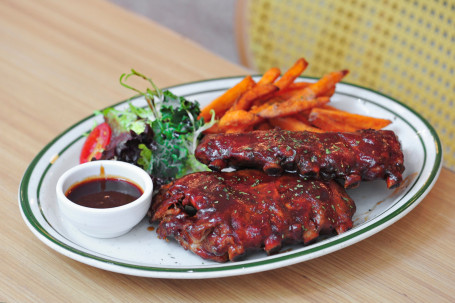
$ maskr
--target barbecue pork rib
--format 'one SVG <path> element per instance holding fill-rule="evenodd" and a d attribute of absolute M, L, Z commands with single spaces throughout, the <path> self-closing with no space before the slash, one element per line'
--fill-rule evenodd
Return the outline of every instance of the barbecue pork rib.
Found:
<path fill-rule="evenodd" d="M 195 152 L 196 158 L 201 162 L 208 165 L 212 170 L 219 171 L 226 167 L 260 169 L 271 175 L 280 175 L 283 171 L 296 172 L 305 177 L 325 179 L 337 179 L 343 181 L 346 188 L 356 187 L 363 180 L 386 179 L 388 189 L 398 186 L 402 180 L 402 174 L 404 170 L 403 157 L 401 146 L 395 133 L 389 130 L 363 130 L 349 133 L 333 132 L 320 133 L 306 132 L 294 132 L 277 129 L 266 131 L 257 131 L 242 133 L 216 134 L 207 135 L 202 139 Z"/>
<path fill-rule="evenodd" d="M 285 174 L 281 176 L 270 176 L 259 170 L 242 170 L 231 172 L 200 172 L 187 175 L 167 185 L 163 186 L 154 198 L 149 214 L 151 222 L 158 221 L 157 233 L 160 238 L 174 237 L 185 248 L 205 259 L 221 262 L 241 259 L 247 252 L 263 249 L 269 254 L 277 253 L 283 244 L 300 243 L 309 243 L 321 234 L 342 233 L 353 226 L 352 217 L 355 211 L 355 205 L 342 186 L 333 181 L 305 180 L 294 174 Z"/>

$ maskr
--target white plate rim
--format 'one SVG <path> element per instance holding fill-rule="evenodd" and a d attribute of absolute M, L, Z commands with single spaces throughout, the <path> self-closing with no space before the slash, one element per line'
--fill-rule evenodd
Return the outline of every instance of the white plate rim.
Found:
<path fill-rule="evenodd" d="M 18 198 L 21 214 L 27 226 L 39 239 L 51 248 L 60 253 L 73 259 L 92 266 L 111 271 L 138 276 L 161 278 L 177 278 L 181 279 L 210 278 L 240 275 L 263 271 L 286 266 L 305 261 L 324 255 L 351 245 L 372 235 L 389 226 L 403 217 L 416 206 L 429 192 L 438 178 L 442 165 L 442 151 L 440 139 L 433 127 L 419 114 L 411 108 L 399 101 L 374 90 L 350 83 L 342 82 L 336 87 L 356 88 L 388 99 L 423 123 L 434 144 L 433 146 L 426 146 L 418 134 L 425 152 L 427 148 L 434 148 L 435 152 L 434 161 L 428 164 L 425 158 L 421 173 L 425 167 L 429 167 L 429 172 L 424 176 L 419 175 L 419 178 L 424 178 L 422 185 L 414 195 L 408 198 L 396 209 L 379 220 L 363 228 L 333 237 L 329 242 L 321 242 L 313 245 L 304 250 L 293 253 L 268 257 L 247 263 L 224 263 L 220 265 L 203 267 L 181 267 L 177 268 L 137 265 L 88 254 L 56 239 L 38 222 L 32 211 L 28 195 L 28 190 L 32 173 L 45 152 L 61 138 L 71 130 L 90 119 L 94 118 L 94 113 L 71 126 L 46 145 L 35 157 L 27 168 L 21 181 L 18 194 Z M 231 86 L 216 86 L 217 82 L 236 81 L 246 76 L 223 77 L 185 83 L 165 88 L 173 91 L 199 85 L 208 86 L 212 85 L 214 91 L 225 90 Z M 301 77 L 300 80 L 313 81 L 317 78 L 307 77 Z M 126 102 L 129 100 L 125 100 L 111 106 L 115 106 Z M 40 184 L 36 189 L 39 193 Z M 261 75 L 254 75 L 255 79 Z M 191 93 L 183 96 L 188 97 Z M 197 93 L 210 91 L 206 90 Z"/>

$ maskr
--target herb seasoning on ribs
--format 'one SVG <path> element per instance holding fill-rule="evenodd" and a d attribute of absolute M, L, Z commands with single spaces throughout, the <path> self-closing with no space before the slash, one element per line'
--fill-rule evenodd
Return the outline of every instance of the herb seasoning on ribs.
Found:
<path fill-rule="evenodd" d="M 368 180 L 385 179 L 389 189 L 398 186 L 402 180 L 402 174 L 404 170 L 403 155 L 399 141 L 394 132 L 389 130 L 363 130 L 349 133 L 335 132 L 318 133 L 308 132 L 294 132 L 277 129 L 267 131 L 256 131 L 250 132 L 206 135 L 201 141 L 196 150 L 195 155 L 198 160 L 207 165 L 212 169 L 218 171 L 226 167 L 260 169 L 271 175 L 280 175 L 283 171 L 296 172 L 305 177 L 343 180 L 345 188 L 351 188 L 357 186 L 361 180 Z"/>
<path fill-rule="evenodd" d="M 231 172 L 200 172 L 187 175 L 162 187 L 154 198 L 151 209 L 151 222 L 158 221 L 157 235 L 161 238 L 173 237 L 185 248 L 206 259 L 222 262 L 241 259 L 249 251 L 264 249 L 269 255 L 278 252 L 283 244 L 300 243 L 308 243 L 316 239 L 320 234 L 341 233 L 353 227 L 352 217 L 355 211 L 355 205 L 342 186 L 333 181 L 305 180 L 294 174 L 285 174 L 281 176 L 270 176 L 259 170 L 242 170 Z"/>

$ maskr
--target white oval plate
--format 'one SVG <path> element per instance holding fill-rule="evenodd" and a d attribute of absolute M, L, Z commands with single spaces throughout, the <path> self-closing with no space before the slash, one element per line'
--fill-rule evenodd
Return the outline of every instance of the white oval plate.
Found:
<path fill-rule="evenodd" d="M 244 261 L 221 264 L 204 260 L 179 246 L 175 241 L 166 241 L 158 239 L 155 232 L 150 230 L 150 225 L 146 218 L 128 234 L 114 239 L 97 239 L 86 236 L 78 231 L 63 218 L 57 206 L 55 187 L 58 177 L 69 168 L 78 164 L 79 153 L 84 140 L 83 134 L 90 130 L 96 121 L 103 121 L 101 116 L 90 116 L 66 130 L 47 145 L 34 159 L 26 170 L 19 188 L 19 204 L 24 221 L 34 234 L 47 245 L 58 252 L 73 259 L 102 269 L 125 274 L 148 277 L 189 279 L 196 278 L 212 278 L 246 274 L 274 269 L 309 260 L 349 246 L 382 230 L 403 217 L 423 199 L 433 186 L 440 172 L 442 160 L 440 141 L 433 127 L 418 114 L 403 104 L 377 92 L 350 84 L 339 83 L 332 99 L 332 105 L 352 112 L 391 119 L 393 123 L 387 128 L 396 132 L 401 142 L 405 159 L 405 185 L 397 190 L 387 190 L 384 181 L 364 182 L 357 188 L 348 192 L 357 204 L 357 211 L 354 217 L 354 227 L 343 234 L 326 238 L 308 246 L 298 245 L 284 248 L 282 253 L 268 257 L 264 252 L 251 253 Z M 202 107 L 226 90 L 240 81 L 243 77 L 229 77 L 184 84 L 168 88 L 175 94 L 191 100 L 198 100 Z M 143 98 L 136 98 L 131 101 L 136 105 L 147 106 Z M 119 107 L 126 106 L 126 101 L 115 105 Z M 302 81 L 316 81 L 311 78 L 301 78 Z"/>

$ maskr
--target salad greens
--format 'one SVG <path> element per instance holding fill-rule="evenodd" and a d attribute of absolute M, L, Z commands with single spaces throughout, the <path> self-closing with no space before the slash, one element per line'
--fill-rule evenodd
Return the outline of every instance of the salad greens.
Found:
<path fill-rule="evenodd" d="M 200 134 L 215 123 L 215 116 L 213 111 L 211 121 L 206 124 L 203 118 L 197 119 L 200 112 L 199 103 L 189 101 L 182 97 L 178 97 L 169 91 L 162 91 L 156 87 L 152 80 L 132 69 L 130 74 L 122 74 L 120 81 L 121 85 L 143 95 L 148 104 L 148 108 L 137 107 L 130 103 L 124 111 L 113 108 L 108 108 L 100 112 L 105 117 L 105 121 L 111 126 L 113 137 L 103 153 L 102 159 L 114 159 L 135 164 L 147 171 L 158 184 L 164 184 L 175 178 L 179 178 L 189 172 L 207 170 L 206 166 L 197 161 L 194 156 L 194 151 L 197 145 Z M 153 88 L 148 88 L 143 92 L 125 83 L 132 76 L 139 77 L 149 82 Z"/>

